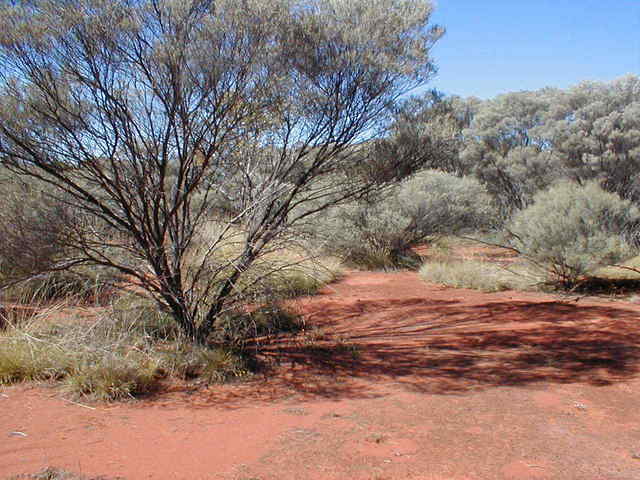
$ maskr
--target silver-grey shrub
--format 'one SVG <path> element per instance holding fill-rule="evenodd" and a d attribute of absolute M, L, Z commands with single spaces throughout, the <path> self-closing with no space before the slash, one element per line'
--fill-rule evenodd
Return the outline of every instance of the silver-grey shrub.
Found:
<path fill-rule="evenodd" d="M 373 200 L 351 204 L 347 206 L 333 209 L 322 224 L 323 231 L 331 236 L 330 248 L 344 257 L 347 262 L 370 268 L 383 268 L 399 266 L 412 266 L 417 259 L 411 249 L 431 236 L 479 230 L 491 225 L 495 217 L 495 209 L 485 188 L 475 179 L 470 177 L 462 178 L 440 171 L 426 170 L 412 176 Z"/>
<path fill-rule="evenodd" d="M 571 288 L 585 275 L 602 266 L 618 262 L 634 255 L 634 250 L 625 240 L 623 234 L 626 226 L 640 218 L 640 211 L 629 202 L 616 195 L 605 191 L 594 181 L 581 186 L 577 183 L 565 182 L 537 194 L 532 205 L 514 215 L 508 226 L 512 245 L 549 273 L 550 280 L 559 282 L 567 288 Z"/>

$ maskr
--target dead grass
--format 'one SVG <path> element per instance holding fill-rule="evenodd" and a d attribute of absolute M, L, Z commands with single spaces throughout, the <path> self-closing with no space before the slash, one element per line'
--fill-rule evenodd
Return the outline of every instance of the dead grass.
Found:
<path fill-rule="evenodd" d="M 312 294 L 341 274 L 338 259 L 313 256 L 302 247 L 271 251 L 259 260 L 236 288 L 243 291 L 244 306 L 219 317 L 208 347 L 197 346 L 185 337 L 175 321 L 159 309 L 156 303 L 131 292 L 112 297 L 109 305 L 99 308 L 92 318 L 70 318 L 68 313 L 80 299 L 75 290 L 67 293 L 64 299 L 52 304 L 50 289 L 16 291 L 15 301 L 0 310 L 0 385 L 27 381 L 56 381 L 75 397 L 103 401 L 120 401 L 139 397 L 161 390 L 164 380 L 197 381 L 203 383 L 225 382 L 249 375 L 257 364 L 245 347 L 256 338 L 298 331 L 302 325 L 297 316 L 279 307 L 278 300 Z M 230 230 L 211 261 L 233 268 L 233 258 L 238 253 L 240 232 Z M 218 225 L 212 223 L 207 225 L 185 268 L 187 276 L 202 259 L 207 241 L 219 237 Z"/>
<path fill-rule="evenodd" d="M 488 292 L 494 292 L 508 290 L 532 290 L 540 280 L 522 265 L 512 265 L 506 268 L 488 261 L 470 260 L 427 260 L 420 269 L 420 276 L 426 281 L 458 288 L 468 288 Z"/>
<path fill-rule="evenodd" d="M 604 278 L 626 280 L 640 280 L 640 256 L 637 256 L 620 264 L 620 266 L 610 266 L 598 269 L 594 272 L 594 276 Z M 620 267 L 629 267 L 629 269 Z M 638 270 L 636 272 L 632 269 Z"/>
<path fill-rule="evenodd" d="M 266 299 L 272 299 L 276 297 L 280 299 L 314 294 L 326 284 L 337 279 L 342 273 L 342 265 L 338 258 L 325 255 L 316 248 L 303 242 L 289 239 L 274 243 L 270 250 L 262 254 L 240 278 L 235 285 L 235 294 L 249 301 L 262 303 Z M 204 289 L 209 282 L 221 281 L 229 276 L 235 269 L 235 264 L 242 255 L 245 244 L 245 233 L 236 227 L 211 220 L 204 224 L 193 243 L 183 267 L 185 278 L 190 279 L 201 265 L 205 265 L 207 271 L 214 272 L 215 278 L 203 277 L 200 282 L 195 282 L 196 289 Z"/>
<path fill-rule="evenodd" d="M 220 382 L 248 374 L 250 368 L 240 352 L 234 352 L 218 346 L 199 347 L 186 340 L 172 320 L 158 310 L 152 302 L 138 299 L 128 301 L 121 300 L 92 319 L 78 319 L 74 322 L 55 323 L 56 312 L 50 308 L 41 311 L 25 322 L 10 325 L 0 336 L 0 385 L 28 381 L 53 381 L 61 383 L 66 391 L 79 398 L 103 401 L 118 401 L 136 398 L 160 390 L 165 378 L 191 379 L 196 378 L 206 382 Z"/>
<path fill-rule="evenodd" d="M 558 291 L 579 294 L 620 297 L 628 296 L 640 291 L 640 256 L 634 258 L 617 266 L 611 266 L 600 268 L 589 274 L 579 278 L 570 287 L 554 279 L 553 273 L 541 265 L 531 261 L 524 257 L 519 257 L 513 251 L 493 245 L 488 245 L 468 239 L 460 239 L 449 237 L 444 237 L 432 243 L 427 250 L 427 256 L 420 272 L 421 277 L 427 281 L 459 288 L 468 288 L 488 292 L 508 290 L 557 292 Z"/>

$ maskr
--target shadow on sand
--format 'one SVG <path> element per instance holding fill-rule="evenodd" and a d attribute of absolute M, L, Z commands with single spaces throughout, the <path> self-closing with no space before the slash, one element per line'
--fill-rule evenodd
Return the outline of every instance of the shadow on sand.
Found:
<path fill-rule="evenodd" d="M 581 382 L 593 385 L 605 385 L 630 379 L 640 371 L 640 319 L 635 311 L 614 305 L 584 305 L 554 301 L 533 302 L 515 301 L 468 305 L 460 302 L 411 298 L 402 300 L 358 301 L 351 303 L 320 302 L 307 314 L 328 333 L 318 340 L 305 337 L 275 339 L 260 346 L 260 354 L 268 366 L 263 379 L 232 387 L 212 388 L 201 402 L 233 408 L 238 401 L 272 401 L 295 397 L 297 401 L 317 399 L 370 398 L 384 395 L 375 385 L 391 382 L 409 391 L 437 394 L 457 394 L 501 386 L 520 386 L 538 382 L 565 383 Z"/>

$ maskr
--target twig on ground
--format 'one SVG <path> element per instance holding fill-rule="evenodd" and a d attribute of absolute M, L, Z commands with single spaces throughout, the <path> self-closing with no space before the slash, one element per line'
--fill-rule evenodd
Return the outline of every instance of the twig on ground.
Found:
<path fill-rule="evenodd" d="M 63 400 L 74 405 L 88 409 L 93 410 L 97 410 L 97 408 L 93 407 L 83 404 L 67 399 L 62 397 L 62 401 Z"/>

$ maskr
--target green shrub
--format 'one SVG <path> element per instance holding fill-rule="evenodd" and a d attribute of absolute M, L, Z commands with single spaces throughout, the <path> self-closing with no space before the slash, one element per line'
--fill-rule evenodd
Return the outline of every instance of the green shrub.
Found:
<path fill-rule="evenodd" d="M 491 225 L 495 217 L 491 199 L 479 182 L 471 178 L 460 178 L 440 171 L 427 170 L 413 176 L 387 191 L 382 197 L 333 209 L 320 224 L 323 232 L 332 234 L 326 248 L 342 255 L 347 263 L 370 268 L 417 267 L 420 263 L 419 257 L 412 251 L 413 247 L 434 236 L 481 229 Z"/>
<path fill-rule="evenodd" d="M 640 218 L 640 211 L 628 201 L 623 200 L 616 195 L 605 191 L 593 182 L 583 186 L 573 183 L 561 183 L 535 196 L 533 205 L 517 213 L 508 224 L 507 228 L 511 235 L 511 244 L 548 273 L 550 281 L 557 282 L 566 288 L 572 288 L 582 277 L 598 268 L 616 263 L 634 255 L 633 249 L 624 239 L 623 234 L 626 225 Z"/>

